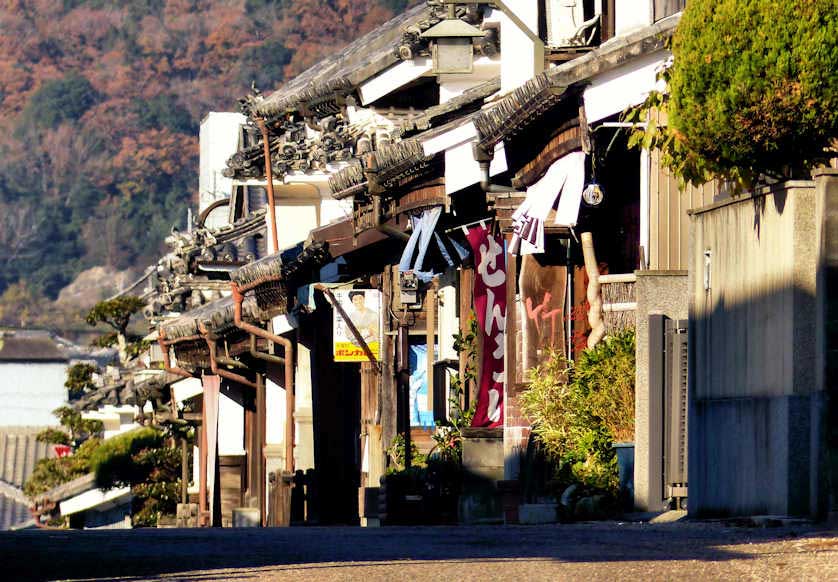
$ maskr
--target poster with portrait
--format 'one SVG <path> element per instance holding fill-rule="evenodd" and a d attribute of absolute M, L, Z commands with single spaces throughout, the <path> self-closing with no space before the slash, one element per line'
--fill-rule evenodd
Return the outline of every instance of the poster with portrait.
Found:
<path fill-rule="evenodd" d="M 381 294 L 379 290 L 365 289 L 355 289 L 334 291 L 335 298 L 364 341 L 366 342 L 376 359 L 380 359 L 381 317 Z M 334 362 L 366 362 L 368 358 L 362 346 L 338 309 L 334 309 L 333 329 L 334 337 Z"/>

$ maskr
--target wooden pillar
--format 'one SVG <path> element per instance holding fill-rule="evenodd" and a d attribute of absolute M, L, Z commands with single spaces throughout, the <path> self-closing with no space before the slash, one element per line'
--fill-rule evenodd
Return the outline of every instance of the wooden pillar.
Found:
<path fill-rule="evenodd" d="M 471 268 L 464 268 L 460 270 L 459 295 L 460 333 L 465 336 L 469 331 L 470 322 L 473 316 L 474 306 L 473 298 L 474 284 L 474 270 Z M 477 395 L 476 393 L 478 384 L 473 381 L 462 384 L 464 389 L 462 406 L 464 410 L 468 408 L 471 403 L 476 401 Z M 459 377 L 464 380 L 467 361 L 467 355 L 464 353 L 460 353 L 459 362 Z M 479 363 L 479 357 L 474 360 Z"/>
<path fill-rule="evenodd" d="M 266 439 L 266 390 L 264 376 L 257 373 L 256 377 L 255 418 L 256 423 L 253 455 L 254 459 L 254 473 L 255 487 L 251 487 L 258 500 L 260 516 L 260 522 L 263 527 L 267 524 L 266 503 L 266 489 L 265 458 L 264 451 Z"/>
<path fill-rule="evenodd" d="M 199 526 L 204 527 L 209 526 L 209 510 L 207 493 L 208 485 L 208 459 L 206 427 L 207 425 L 206 404 L 204 399 L 202 399 L 202 417 L 200 430 L 199 451 Z"/>
<path fill-rule="evenodd" d="M 383 294 L 382 301 L 382 308 L 384 312 L 384 322 L 380 354 L 381 370 L 381 380 L 379 410 L 377 412 L 378 418 L 381 428 L 381 442 L 382 448 L 380 452 L 382 456 L 392 442 L 396 434 L 396 420 L 397 416 L 396 401 L 396 387 L 393 368 L 395 343 L 391 334 L 392 326 L 392 319 L 389 313 L 392 307 L 393 287 L 393 274 L 394 266 L 386 266 L 383 272 L 382 283 Z"/>
<path fill-rule="evenodd" d="M 185 504 L 189 503 L 188 496 L 189 472 L 188 471 L 188 442 L 186 438 L 181 438 L 181 503 Z"/>

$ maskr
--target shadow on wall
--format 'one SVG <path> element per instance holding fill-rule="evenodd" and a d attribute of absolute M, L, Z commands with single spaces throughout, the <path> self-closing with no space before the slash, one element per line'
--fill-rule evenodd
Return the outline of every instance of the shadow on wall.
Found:
<path fill-rule="evenodd" d="M 808 516 L 822 518 L 838 508 L 838 401 L 835 378 L 838 366 L 838 295 L 822 291 L 827 299 L 822 310 L 811 292 L 789 284 L 730 301 L 722 291 L 716 293 L 715 305 L 694 305 L 690 319 L 689 515 L 699 517 L 771 514 Z M 823 277 L 831 291 L 838 282 L 838 270 L 830 269 Z"/>

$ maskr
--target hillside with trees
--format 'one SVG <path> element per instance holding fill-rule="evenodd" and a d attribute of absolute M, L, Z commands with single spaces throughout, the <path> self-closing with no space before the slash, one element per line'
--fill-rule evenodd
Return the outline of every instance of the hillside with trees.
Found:
<path fill-rule="evenodd" d="M 187 206 L 197 201 L 198 123 L 208 111 L 236 110 L 237 99 L 249 92 L 252 84 L 269 93 L 286 79 L 381 23 L 410 3 L 406 0 L 246 0 L 218 2 L 200 0 L 6 0 L 0 4 L 0 246 L 0 297 L 9 289 L 18 300 L 22 289 L 36 302 L 51 299 L 81 271 L 94 266 L 141 269 L 159 255 L 163 238 L 173 225 L 184 226 Z"/>

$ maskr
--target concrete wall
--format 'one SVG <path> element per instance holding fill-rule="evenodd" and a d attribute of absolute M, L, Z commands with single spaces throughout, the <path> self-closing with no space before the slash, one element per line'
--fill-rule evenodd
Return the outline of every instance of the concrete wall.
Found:
<path fill-rule="evenodd" d="M 653 411 L 651 407 L 660 408 L 662 395 L 652 394 L 649 379 L 650 356 L 649 349 L 649 315 L 662 314 L 674 320 L 686 319 L 688 315 L 688 283 L 686 271 L 646 271 L 636 271 L 637 279 L 635 287 L 637 305 L 636 314 L 636 342 L 635 433 L 634 485 L 635 507 L 643 511 L 658 511 L 666 508 L 658 482 L 662 472 L 660 435 L 651 419 L 652 414 L 661 414 L 662 409 Z"/>
<path fill-rule="evenodd" d="M 51 412 L 67 402 L 67 390 L 65 386 L 67 363 L 44 363 L 28 362 L 26 363 L 4 363 L 0 365 L 0 426 L 58 426 L 58 421 Z"/>
<path fill-rule="evenodd" d="M 689 450 L 690 512 L 697 515 L 718 514 L 819 514 L 822 508 L 823 482 L 820 436 L 821 419 L 824 411 L 823 375 L 816 366 L 823 358 L 821 303 L 827 293 L 817 279 L 824 253 L 820 224 L 825 211 L 838 204 L 838 196 L 826 197 L 826 181 L 816 189 L 814 182 L 797 182 L 760 190 L 756 194 L 721 202 L 693 212 L 690 248 L 690 389 Z M 833 195 L 838 189 L 832 176 Z"/>

